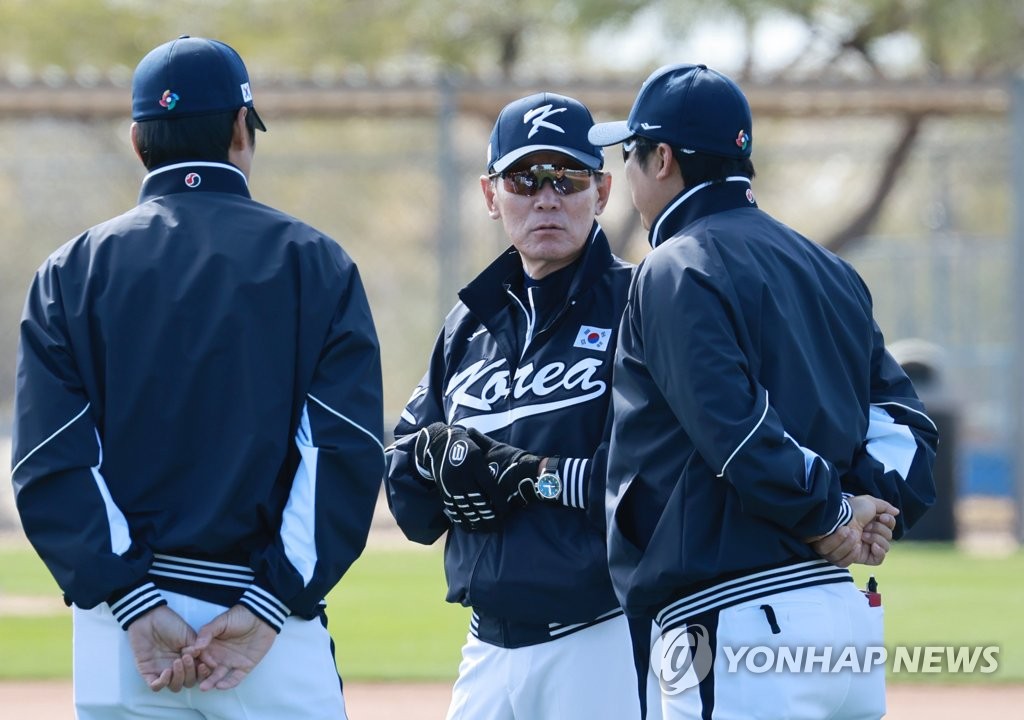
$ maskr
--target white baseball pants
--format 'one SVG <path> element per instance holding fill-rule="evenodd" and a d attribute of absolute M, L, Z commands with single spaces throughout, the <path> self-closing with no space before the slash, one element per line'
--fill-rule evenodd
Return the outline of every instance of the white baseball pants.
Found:
<path fill-rule="evenodd" d="M 153 720 L 282 720 L 347 720 L 344 701 L 328 632 L 320 621 L 289 617 L 267 655 L 237 687 L 231 690 L 200 691 L 197 687 L 175 693 L 168 690 L 152 692 L 137 672 L 127 633 L 120 628 L 105 603 L 90 610 L 74 609 L 74 697 L 78 720 L 107 720 L 130 718 Z M 169 606 L 197 630 L 227 608 L 183 595 L 163 591 Z"/>
<path fill-rule="evenodd" d="M 670 681 L 662 684 L 662 708 L 664 720 L 879 720 L 885 713 L 885 664 L 869 649 L 883 646 L 883 607 L 870 607 L 863 593 L 848 581 L 793 590 L 746 602 L 695 618 L 691 624 L 664 632 L 653 662 L 660 662 L 662 677 Z M 685 676 L 681 671 L 679 647 L 691 648 Z"/>
<path fill-rule="evenodd" d="M 637 679 L 627 621 L 622 615 L 567 636 L 539 644 L 516 648 L 503 648 L 483 642 L 469 634 L 464 648 L 447 720 L 593 720 L 598 717 L 628 720 L 640 717 Z"/>

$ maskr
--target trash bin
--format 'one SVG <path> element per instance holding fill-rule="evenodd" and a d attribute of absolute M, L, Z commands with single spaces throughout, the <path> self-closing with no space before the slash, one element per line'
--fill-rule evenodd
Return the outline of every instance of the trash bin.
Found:
<path fill-rule="evenodd" d="M 936 541 L 954 541 L 956 537 L 955 505 L 957 498 L 957 465 L 959 458 L 958 427 L 959 421 L 957 408 L 946 375 L 944 353 L 938 345 L 919 339 L 906 339 L 889 344 L 888 349 L 910 378 L 929 415 L 938 428 L 939 442 L 933 469 L 936 497 L 935 503 L 903 537 L 909 540 Z"/>

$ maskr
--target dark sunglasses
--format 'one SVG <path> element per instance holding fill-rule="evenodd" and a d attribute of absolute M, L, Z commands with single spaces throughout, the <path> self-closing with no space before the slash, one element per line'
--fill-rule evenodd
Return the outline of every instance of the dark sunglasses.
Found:
<path fill-rule="evenodd" d="M 540 190 L 544 182 L 550 181 L 553 189 L 560 195 L 565 196 L 586 190 L 591 187 L 593 176 L 601 173 L 587 169 L 571 169 L 551 164 L 536 164 L 525 170 L 489 174 L 491 181 L 501 177 L 505 190 L 514 194 L 532 197 Z"/>

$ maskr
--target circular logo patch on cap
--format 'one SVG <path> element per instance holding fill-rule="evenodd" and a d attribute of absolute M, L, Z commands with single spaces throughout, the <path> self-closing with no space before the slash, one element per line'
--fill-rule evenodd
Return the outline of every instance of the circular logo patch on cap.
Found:
<path fill-rule="evenodd" d="M 168 89 L 164 91 L 163 95 L 159 101 L 160 106 L 168 110 L 173 110 L 173 109 L 180 98 L 177 94 Z"/>
<path fill-rule="evenodd" d="M 201 183 L 201 176 L 197 173 L 193 172 L 189 172 L 185 177 L 184 181 L 187 187 L 192 188 L 198 187 Z"/>
<path fill-rule="evenodd" d="M 741 129 L 738 134 L 736 138 L 735 143 L 741 150 L 746 150 L 748 144 L 750 139 L 749 134 L 743 129 Z"/>

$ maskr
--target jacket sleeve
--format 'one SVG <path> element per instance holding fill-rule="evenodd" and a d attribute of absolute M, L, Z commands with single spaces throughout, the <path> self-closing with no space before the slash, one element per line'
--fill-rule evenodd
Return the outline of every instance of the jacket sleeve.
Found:
<path fill-rule="evenodd" d="M 893 535 L 897 539 L 918 520 L 935 501 L 936 493 L 932 471 L 938 443 L 938 428 L 927 414 L 909 378 L 885 347 L 881 331 L 876 325 L 872 358 L 871 393 L 866 439 L 855 457 L 851 469 L 841 477 L 844 491 L 854 495 L 867 494 L 884 499 L 900 509 Z"/>
<path fill-rule="evenodd" d="M 583 498 L 584 504 L 580 506 L 586 511 L 588 519 L 603 535 L 606 531 L 605 501 L 607 482 L 607 462 L 613 418 L 613 404 L 609 401 L 606 417 L 606 421 L 601 443 L 586 466 L 587 474 L 580 482 L 580 488 L 576 495 Z"/>
<path fill-rule="evenodd" d="M 606 420 L 600 443 L 591 457 L 559 457 L 557 467 L 562 483 L 561 504 L 567 507 L 583 511 L 597 530 L 604 533 L 606 527 L 604 502 L 605 496 L 608 447 L 610 443 L 611 425 L 613 414 L 612 405 L 609 401 Z"/>
<path fill-rule="evenodd" d="M 83 387 L 69 341 L 58 268 L 47 262 L 36 275 L 29 290 L 20 325 L 12 448 L 12 483 L 23 530 L 64 593 L 66 602 L 89 609 L 107 600 L 124 628 L 139 615 L 166 602 L 157 589 L 145 579 L 153 554 L 133 541 L 125 515 L 113 500 L 101 471 L 102 446 L 93 406 Z"/>
<path fill-rule="evenodd" d="M 851 506 L 843 496 L 836 467 L 812 451 L 799 445 L 785 430 L 765 388 L 757 380 L 738 341 L 730 302 L 709 274 L 691 266 L 680 273 L 678 267 L 649 266 L 648 278 L 658 291 L 650 292 L 642 274 L 637 284 L 643 338 L 649 370 L 679 422 L 697 450 L 722 481 L 732 484 L 746 513 L 773 521 L 802 538 L 829 534 L 852 518 Z"/>
<path fill-rule="evenodd" d="M 426 545 L 432 544 L 450 528 L 450 523 L 443 511 L 443 504 L 435 483 L 422 477 L 415 467 L 415 438 L 418 430 L 434 422 L 447 422 L 441 400 L 445 362 L 444 353 L 444 329 L 436 340 L 428 371 L 412 394 L 395 429 L 395 441 L 387 450 L 385 486 L 389 507 L 399 527 L 409 540 Z"/>
<path fill-rule="evenodd" d="M 338 281 L 345 284 L 302 407 L 295 441 L 300 459 L 280 521 L 280 530 L 275 542 L 256 559 L 254 581 L 239 601 L 278 630 L 290 612 L 309 619 L 317 614 L 320 603 L 364 549 L 383 475 L 383 423 L 381 366 L 378 339 L 361 279 L 355 266 L 349 264 Z"/>

